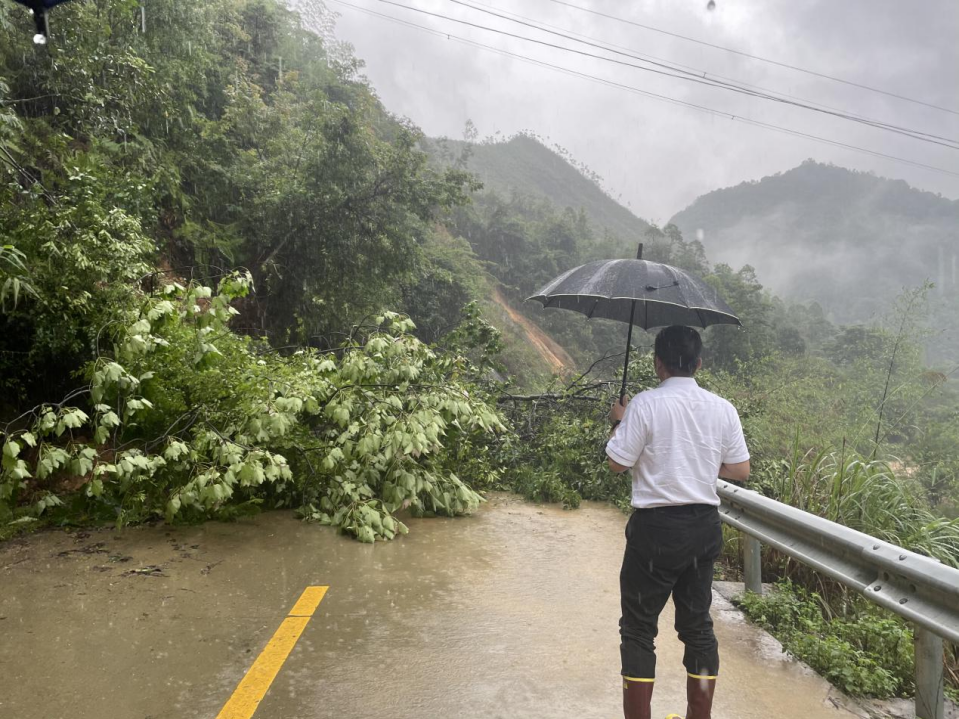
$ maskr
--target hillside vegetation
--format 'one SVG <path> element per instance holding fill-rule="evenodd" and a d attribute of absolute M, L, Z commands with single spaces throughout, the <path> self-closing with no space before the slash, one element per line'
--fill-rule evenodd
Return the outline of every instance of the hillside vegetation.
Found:
<path fill-rule="evenodd" d="M 481 500 L 465 481 L 486 481 L 494 471 L 484 459 L 485 449 L 505 428 L 477 382 L 487 371 L 483 352 L 497 337 L 468 305 L 472 294 L 471 253 L 433 229 L 445 211 L 464 203 L 475 182 L 460 170 L 433 170 L 417 147 L 419 131 L 391 117 L 355 74 L 355 60 L 330 57 L 320 39 L 301 28 L 297 17 L 272 0 L 221 0 L 200 4 L 161 0 L 149 3 L 145 33 L 138 4 L 120 0 L 68 4 L 59 9 L 57 41 L 43 48 L 31 44 L 30 18 L 6 2 L 0 8 L 0 328 L 0 433 L 0 524 L 5 532 L 37 521 L 130 523 L 161 516 L 171 521 L 233 516 L 262 506 L 287 506 L 369 542 L 405 530 L 395 510 L 453 515 L 468 512 Z M 426 332 L 447 338 L 441 349 L 427 346 L 406 317 L 385 310 L 390 306 L 418 315 Z M 453 283 L 443 261 L 460 265 Z"/>
<path fill-rule="evenodd" d="M 507 198 L 515 194 L 545 199 L 558 208 L 572 208 L 577 211 L 582 210 L 598 237 L 613 236 L 634 253 L 636 243 L 649 227 L 649 223 L 638 217 L 603 190 L 595 178 L 587 177 L 585 168 L 573 167 L 570 157 L 565 157 L 556 149 L 550 149 L 539 138 L 527 133 L 521 133 L 502 141 L 467 142 L 446 139 L 430 141 L 428 148 L 430 154 L 448 164 L 462 157 L 461 165 L 475 175 L 483 184 L 485 189 Z"/>

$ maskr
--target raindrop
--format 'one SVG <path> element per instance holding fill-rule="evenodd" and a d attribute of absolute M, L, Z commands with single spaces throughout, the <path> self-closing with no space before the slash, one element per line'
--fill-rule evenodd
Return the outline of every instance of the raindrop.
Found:
<path fill-rule="evenodd" d="M 33 40 L 34 44 L 39 45 L 44 45 L 47 43 L 47 39 L 45 35 L 37 33 L 33 36 Z"/>

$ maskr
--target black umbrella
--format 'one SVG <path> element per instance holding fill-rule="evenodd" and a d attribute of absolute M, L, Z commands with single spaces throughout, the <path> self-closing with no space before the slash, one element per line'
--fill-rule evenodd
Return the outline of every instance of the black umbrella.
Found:
<path fill-rule="evenodd" d="M 546 308 L 559 308 L 580 312 L 589 318 L 600 317 L 629 323 L 621 396 L 625 395 L 632 329 L 634 324 L 646 329 L 674 325 L 705 327 L 716 324 L 731 324 L 741 326 L 741 322 L 715 290 L 701 279 L 675 267 L 641 259 L 644 246 L 640 243 L 636 260 L 625 259 L 596 261 L 569 270 L 547 284 L 527 300 L 538 300 Z"/>

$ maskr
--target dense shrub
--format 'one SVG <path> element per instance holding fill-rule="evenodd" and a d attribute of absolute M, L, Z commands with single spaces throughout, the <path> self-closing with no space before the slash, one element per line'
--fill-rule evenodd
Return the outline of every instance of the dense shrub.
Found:
<path fill-rule="evenodd" d="M 389 313 L 330 353 L 304 349 L 286 357 L 251 339 L 231 333 L 226 324 L 237 312 L 230 304 L 250 291 L 249 275 L 225 277 L 216 293 L 204 286 L 170 284 L 128 308 L 112 331 L 113 345 L 87 366 L 88 382 L 60 405 L 41 405 L 4 429 L 0 511 L 19 522 L 29 522 L 47 513 L 73 522 L 82 517 L 121 524 L 163 515 L 170 521 L 232 516 L 241 508 L 256 505 L 300 507 L 306 516 L 348 532 L 365 542 L 406 530 L 393 513 L 406 507 L 417 514 L 457 515 L 473 511 L 481 500 L 463 479 L 489 483 L 492 465 L 483 462 L 489 441 L 505 427 L 474 382 L 474 365 L 456 353 L 437 353 L 411 335 L 411 321 Z"/>

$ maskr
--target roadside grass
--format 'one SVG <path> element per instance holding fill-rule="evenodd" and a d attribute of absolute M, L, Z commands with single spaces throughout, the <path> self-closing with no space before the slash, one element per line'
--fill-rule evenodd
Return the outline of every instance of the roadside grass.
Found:
<path fill-rule="evenodd" d="M 912 696 L 915 690 L 914 679 L 915 660 L 912 629 L 905 622 L 856 595 L 846 593 L 840 613 L 836 613 L 835 603 L 827 603 L 821 596 L 787 580 L 782 580 L 771 593 L 761 596 L 747 592 L 735 602 L 751 620 L 781 641 L 786 651 L 807 664 L 838 688 L 850 695 L 886 698 Z"/>

